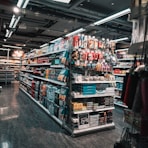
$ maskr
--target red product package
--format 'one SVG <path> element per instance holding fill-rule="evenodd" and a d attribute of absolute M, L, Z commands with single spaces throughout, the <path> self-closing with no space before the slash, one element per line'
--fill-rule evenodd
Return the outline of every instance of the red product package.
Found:
<path fill-rule="evenodd" d="M 77 35 L 73 37 L 73 47 L 78 48 L 79 42 L 79 36 Z"/>

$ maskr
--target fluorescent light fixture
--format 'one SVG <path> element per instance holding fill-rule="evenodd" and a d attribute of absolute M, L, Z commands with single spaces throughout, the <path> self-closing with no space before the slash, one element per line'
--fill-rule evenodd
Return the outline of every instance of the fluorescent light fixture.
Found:
<path fill-rule="evenodd" d="M 66 4 L 70 3 L 71 0 L 52 0 L 54 1 L 64 3 L 68 3 Z"/>
<path fill-rule="evenodd" d="M 21 17 L 19 16 L 15 21 L 12 27 L 12 28 L 16 28 L 17 25 Z"/>
<path fill-rule="evenodd" d="M 128 40 L 130 38 L 127 37 L 123 37 L 125 38 L 121 38 L 113 40 L 112 41 L 116 42 L 125 41 L 123 40 Z"/>
<path fill-rule="evenodd" d="M 17 7 L 14 7 L 13 10 L 13 12 L 18 14 L 20 11 L 21 10 Z"/>
<path fill-rule="evenodd" d="M 9 25 L 9 28 L 13 28 L 12 27 L 15 21 L 16 17 L 17 16 L 13 15 L 11 21 Z"/>
<path fill-rule="evenodd" d="M 40 48 L 41 48 L 45 47 L 49 45 L 50 44 L 46 43 L 40 46 Z"/>
<path fill-rule="evenodd" d="M 9 38 L 10 38 L 13 32 L 14 31 L 10 31 L 8 37 Z"/>
<path fill-rule="evenodd" d="M 9 37 L 8 36 L 10 32 L 7 28 L 6 30 L 6 34 L 5 37 Z"/>
<path fill-rule="evenodd" d="M 22 8 L 26 8 L 29 2 L 29 0 L 25 0 L 24 4 L 23 4 Z"/>
<path fill-rule="evenodd" d="M 131 12 L 130 8 L 126 9 L 117 13 L 103 19 L 93 23 L 92 26 L 96 25 L 100 25 L 115 19 L 128 14 Z"/>
<path fill-rule="evenodd" d="M 79 29 L 67 34 L 67 35 L 64 36 L 67 37 L 74 35 L 78 33 L 80 33 L 86 30 L 83 28 L 81 28 Z"/>
<path fill-rule="evenodd" d="M 62 37 L 60 37 L 51 41 L 49 42 L 52 43 L 53 43 L 62 39 Z"/>
<path fill-rule="evenodd" d="M 22 49 L 22 47 L 15 46 L 7 45 L 1 45 L 4 47 L 11 48 Z"/>
<path fill-rule="evenodd" d="M 17 7 L 21 8 L 22 4 L 23 4 L 24 0 L 18 0 L 17 5 Z"/>

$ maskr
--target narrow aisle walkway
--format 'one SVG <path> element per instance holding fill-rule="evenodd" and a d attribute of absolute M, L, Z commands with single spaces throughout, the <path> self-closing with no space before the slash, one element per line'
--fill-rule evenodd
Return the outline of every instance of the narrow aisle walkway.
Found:
<path fill-rule="evenodd" d="M 121 131 L 120 127 L 122 126 L 121 118 L 122 114 L 119 112 L 115 111 L 116 120 L 115 124 L 117 125 L 116 129 L 89 134 L 84 136 L 73 138 L 63 129 L 58 125 L 47 115 L 37 106 L 29 99 L 28 99 L 26 95 L 19 91 L 19 85 L 15 84 L 15 85 L 11 84 L 10 86 L 4 86 L 0 95 L 0 148 L 113 148 L 113 145 L 120 135 Z"/>

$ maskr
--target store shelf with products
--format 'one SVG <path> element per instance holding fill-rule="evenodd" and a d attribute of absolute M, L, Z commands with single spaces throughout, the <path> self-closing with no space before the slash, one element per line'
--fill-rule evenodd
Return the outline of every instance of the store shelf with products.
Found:
<path fill-rule="evenodd" d="M 108 56 L 110 51 L 106 50 L 107 46 L 111 46 L 111 44 L 107 39 L 106 42 L 97 40 L 96 38 L 91 37 L 87 38 L 87 36 L 83 35 L 77 36 L 76 36 L 61 40 L 49 46 L 44 49 L 39 50 L 35 50 L 29 53 L 25 58 L 22 68 L 22 78 L 30 80 L 31 89 L 26 85 L 22 81 L 21 86 L 27 94 L 44 108 L 48 111 L 51 116 L 54 116 L 54 119 L 60 121 L 64 127 L 70 131 L 72 135 L 77 134 L 95 130 L 93 129 L 104 129 L 110 127 L 115 127 L 112 119 L 114 106 L 114 102 L 115 88 L 114 90 L 115 82 L 115 78 L 112 72 L 112 67 L 110 62 L 106 62 L 105 56 L 103 55 L 104 51 Z M 87 115 L 87 124 L 82 124 L 83 115 Z M 72 122 L 71 118 L 77 118 L 78 122 L 77 124 Z M 76 39 L 77 38 L 82 41 L 77 42 Z M 46 61 L 47 65 L 43 65 Z M 91 41 L 91 44 L 87 44 Z M 86 40 L 81 40 L 85 38 Z"/>
<path fill-rule="evenodd" d="M 114 73 L 116 80 L 115 98 L 114 104 L 119 106 L 122 107 L 127 108 L 127 106 L 121 101 L 123 100 L 122 95 L 123 88 L 124 82 L 125 77 L 128 72 L 129 74 L 129 69 L 133 66 L 134 60 L 134 55 L 129 55 L 128 52 L 128 48 L 124 49 L 122 49 L 116 50 L 117 60 L 117 65 L 113 67 L 114 69 Z M 137 54 L 137 59 L 141 59 L 140 58 Z"/>

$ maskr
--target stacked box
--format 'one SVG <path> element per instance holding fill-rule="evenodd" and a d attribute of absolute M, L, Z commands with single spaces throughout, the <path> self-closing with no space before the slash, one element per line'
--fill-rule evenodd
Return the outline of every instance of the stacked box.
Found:
<path fill-rule="evenodd" d="M 54 114 L 54 104 L 51 102 L 47 101 L 47 107 L 49 111 L 53 116 Z"/>
<path fill-rule="evenodd" d="M 110 106 L 110 99 L 111 98 L 107 97 L 105 99 L 105 106 Z"/>
<path fill-rule="evenodd" d="M 110 97 L 110 106 L 114 106 L 114 101 L 113 97 Z"/>
<path fill-rule="evenodd" d="M 91 95 L 96 94 L 96 84 L 84 84 L 82 85 L 78 85 L 76 89 L 78 89 L 75 91 L 78 91 L 82 93 L 84 95 Z"/>
<path fill-rule="evenodd" d="M 93 108 L 93 104 L 94 106 L 93 102 L 89 102 L 85 103 L 87 104 L 87 110 L 92 110 Z"/>
<path fill-rule="evenodd" d="M 112 111 L 107 111 L 107 123 L 112 123 L 113 121 L 113 116 Z"/>
<path fill-rule="evenodd" d="M 79 122 L 78 127 L 79 129 L 88 128 L 89 126 L 89 114 L 87 113 L 82 113 L 84 114 L 79 114 L 78 116 Z"/>
<path fill-rule="evenodd" d="M 106 124 L 107 117 L 106 116 L 106 112 L 99 112 L 99 125 L 103 125 Z"/>
<path fill-rule="evenodd" d="M 99 115 L 97 114 L 95 115 L 90 115 L 89 118 L 89 123 L 90 127 L 97 126 L 98 126 L 99 122 Z"/>

